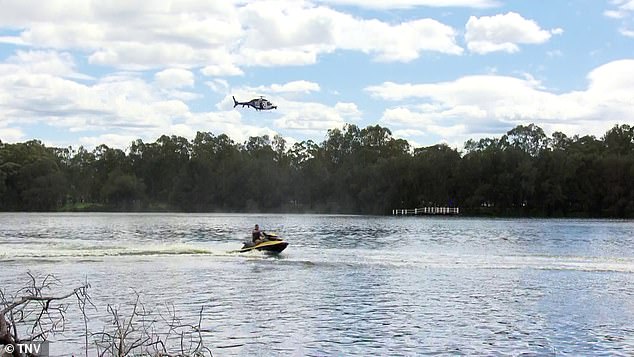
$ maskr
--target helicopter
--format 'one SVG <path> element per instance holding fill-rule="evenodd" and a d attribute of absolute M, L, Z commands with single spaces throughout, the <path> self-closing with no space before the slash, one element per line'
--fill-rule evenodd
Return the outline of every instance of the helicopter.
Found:
<path fill-rule="evenodd" d="M 253 99 L 247 102 L 239 102 L 233 97 L 234 104 L 234 108 L 239 105 L 242 105 L 242 107 L 248 106 L 252 107 L 258 111 L 262 110 L 266 110 L 277 109 L 277 106 L 274 105 L 269 101 L 262 96 L 260 96 L 260 98 Z"/>

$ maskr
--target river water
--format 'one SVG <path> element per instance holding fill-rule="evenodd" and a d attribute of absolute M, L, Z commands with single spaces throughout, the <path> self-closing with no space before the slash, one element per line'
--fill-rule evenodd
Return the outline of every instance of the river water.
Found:
<path fill-rule="evenodd" d="M 54 274 L 63 284 L 58 291 L 65 292 L 87 280 L 95 307 L 88 312 L 90 326 L 98 328 L 107 322 L 107 303 L 125 309 L 139 296 L 146 306 L 158 309 L 170 303 L 183 319 L 196 323 L 202 307 L 203 340 L 216 356 L 431 355 L 634 355 L 634 221 L 606 220 L 476 219 L 470 218 L 313 215 L 149 214 L 50 214 L 0 213 L 0 288 L 10 294 L 28 280 L 27 271 L 37 275 Z M 243 254 L 229 252 L 239 248 L 256 222 L 265 230 L 278 233 L 291 244 L 277 257 L 255 252 Z M 84 346 L 83 325 L 71 303 L 66 331 L 52 338 L 51 355 L 82 354 Z"/>

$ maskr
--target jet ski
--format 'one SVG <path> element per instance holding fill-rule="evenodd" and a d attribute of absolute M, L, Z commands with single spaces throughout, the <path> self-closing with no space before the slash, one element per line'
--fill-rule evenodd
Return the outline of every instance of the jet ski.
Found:
<path fill-rule="evenodd" d="M 242 253 L 254 250 L 263 251 L 276 254 L 281 252 L 288 246 L 288 242 L 284 241 L 275 234 L 263 233 L 264 239 L 255 244 L 249 241 L 245 242 L 242 248 L 236 252 Z"/>

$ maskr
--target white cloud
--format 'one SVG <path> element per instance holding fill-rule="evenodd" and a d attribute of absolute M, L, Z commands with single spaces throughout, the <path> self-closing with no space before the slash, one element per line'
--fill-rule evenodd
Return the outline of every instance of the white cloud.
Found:
<path fill-rule="evenodd" d="M 15 141 L 24 139 L 25 135 L 18 125 L 23 124 L 34 124 L 42 126 L 50 126 L 82 134 L 76 139 L 63 145 L 81 145 L 93 147 L 102 143 L 112 147 L 126 149 L 132 141 L 139 138 L 147 142 L 156 140 L 161 134 L 180 135 L 192 140 L 197 131 L 211 131 L 217 134 L 223 133 L 240 142 L 256 135 L 274 135 L 278 133 L 264 125 L 251 125 L 243 123 L 240 110 L 195 113 L 182 100 L 176 100 L 169 98 L 179 92 L 172 89 L 166 90 L 155 81 L 147 82 L 137 75 L 128 73 L 120 73 L 104 77 L 91 84 L 82 84 L 56 76 L 22 71 L 11 74 L 6 73 L 8 64 L 0 64 L 0 96 L 0 139 L 4 141 Z"/>
<path fill-rule="evenodd" d="M 495 7 L 500 5 L 499 1 L 489 0 L 394 0 L 390 1 L 380 0 L 321 0 L 321 2 L 339 5 L 351 5 L 370 8 L 381 9 L 393 9 L 410 8 L 419 6 L 438 7 L 460 7 L 483 8 Z"/>
<path fill-rule="evenodd" d="M 303 80 L 294 81 L 288 82 L 284 84 L 272 84 L 268 86 L 251 87 L 247 87 L 247 90 L 254 92 L 263 93 L 305 93 L 316 92 L 320 91 L 320 87 L 318 83 Z"/>
<path fill-rule="evenodd" d="M 240 9 L 240 21 L 246 29 L 244 41 L 245 47 L 258 51 L 274 48 L 279 49 L 287 49 L 294 48 L 299 49 L 333 43 L 333 22 L 340 13 L 324 7 L 314 7 L 300 1 L 259 1 L 249 3 Z"/>
<path fill-rule="evenodd" d="M 193 84 L 191 71 L 177 69 L 170 69 L 157 73 L 153 80 L 147 80 L 139 73 L 121 72 L 106 76 L 88 84 L 84 84 L 59 76 L 41 72 L 41 66 L 27 67 L 20 71 L 13 71 L 18 64 L 1 63 L 0 68 L 0 123 L 3 140 L 20 140 L 24 135 L 17 126 L 23 123 L 54 127 L 74 133 L 79 133 L 78 140 L 67 144 L 93 146 L 104 143 L 110 146 L 125 149 L 132 140 L 139 138 L 145 141 L 152 141 L 162 134 L 180 135 L 191 139 L 200 130 L 227 134 L 238 143 L 256 135 L 274 135 L 279 133 L 262 122 L 251 124 L 242 121 L 242 111 L 234 109 L 229 95 L 218 106 L 220 110 L 215 112 L 193 112 L 185 102 L 172 98 L 196 94 L 181 91 L 177 88 Z M 280 102 L 284 106 L 281 110 L 262 115 L 280 128 L 298 131 L 324 131 L 335 126 L 343 126 L 344 118 L 360 114 L 354 103 L 339 103 L 332 107 L 317 103 L 294 102 L 274 96 L 274 103 Z M 283 94 L 316 91 L 320 89 L 317 83 L 306 81 L 295 81 L 287 83 L 270 85 L 268 89 Z M 228 82 L 217 79 L 209 82 L 225 90 L 229 89 Z M 233 93 L 250 98 L 249 88 L 237 88 Z M 67 73 L 54 67 L 46 72 Z"/>
<path fill-rule="evenodd" d="M 608 17 L 616 19 L 620 19 L 626 16 L 625 15 L 623 12 L 612 10 L 606 10 L 604 13 L 605 16 Z"/>
<path fill-rule="evenodd" d="M 240 76 L 244 74 L 242 70 L 233 63 L 224 63 L 220 64 L 217 64 L 205 66 L 201 71 L 204 75 L 211 76 Z"/>
<path fill-rule="evenodd" d="M 174 121 L 185 116 L 190 110 L 181 100 L 170 99 L 170 95 L 146 82 L 138 76 L 126 73 L 120 73 L 106 76 L 89 84 L 83 84 L 61 76 L 69 72 L 58 66 L 20 66 L 19 61 L 29 64 L 33 56 L 27 56 L 20 59 L 11 59 L 10 63 L 0 63 L 0 120 L 5 126 L 13 128 L 22 123 L 54 126 L 67 129 L 71 132 L 99 131 L 104 132 L 115 131 L 120 135 L 142 135 L 153 128 L 166 128 Z M 52 54 L 48 54 L 48 58 L 57 58 Z M 14 70 L 17 65 L 21 70 Z"/>
<path fill-rule="evenodd" d="M 23 140 L 24 140 L 25 136 L 22 130 L 18 128 L 6 128 L 0 127 L 0 141 L 4 143 L 12 143 L 19 142 Z"/>
<path fill-rule="evenodd" d="M 362 19 L 309 1 L 269 0 L 250 2 L 236 2 L 166 1 L 150 6 L 119 1 L 105 3 L 97 0 L 88 0 L 77 3 L 66 0 L 45 1 L 26 0 L 3 3 L 0 19 L 0 27 L 19 29 L 18 34 L 0 37 L 0 42 L 65 51 L 79 51 L 87 56 L 88 63 L 128 70 L 143 70 L 167 68 L 202 68 L 202 74 L 209 76 L 230 76 L 243 75 L 243 67 L 258 66 L 303 65 L 316 63 L 319 55 L 339 50 L 363 51 L 381 61 L 409 61 L 419 57 L 423 50 L 456 55 L 462 53 L 462 48 L 456 44 L 454 29 L 435 20 L 420 18 L 398 23 L 390 23 L 375 19 Z M 490 0 L 444 0 L 443 6 L 466 6 L 481 7 L 496 4 Z M 399 6 L 434 5 L 429 1 L 401 1 Z M 372 36 L 373 41 L 368 41 L 366 36 Z"/>
<path fill-rule="evenodd" d="M 456 44 L 455 38 L 457 34 L 454 29 L 433 19 L 420 19 L 401 23 L 396 25 L 392 25 L 376 20 L 360 20 L 346 15 L 339 18 L 336 24 L 337 44 L 339 48 L 361 51 L 365 53 L 375 53 L 378 61 L 396 61 L 407 62 L 419 58 L 421 51 L 430 51 L 454 55 L 462 54 L 463 49 Z"/>
<path fill-rule="evenodd" d="M 130 147 L 131 143 L 139 138 L 138 136 L 132 135 L 106 134 L 95 136 L 84 136 L 79 138 L 79 144 L 87 148 L 93 148 L 102 144 L 104 144 L 111 148 L 116 148 L 120 149 L 125 150 Z"/>
<path fill-rule="evenodd" d="M 155 68 L 170 67 L 184 67 L 199 66 L 205 62 L 205 53 L 189 46 L 185 44 L 163 43 L 125 42 L 127 43 L 109 43 L 106 50 L 98 50 L 89 56 L 89 62 L 93 64 L 116 67 L 128 70 L 146 70 Z"/>
<path fill-rule="evenodd" d="M 166 69 L 155 74 L 155 80 L 158 86 L 164 88 L 171 88 L 192 87 L 194 84 L 194 74 L 190 71 L 185 69 L 177 68 L 169 68 L 171 69 Z"/>
<path fill-rule="evenodd" d="M 360 111 L 355 103 L 348 103 L 338 102 L 335 106 L 335 110 L 341 115 L 345 117 L 352 118 L 360 117 L 363 113 Z"/>
<path fill-rule="evenodd" d="M 634 24 L 633 20 L 634 8 L 634 0 L 612 0 L 611 4 L 616 7 L 613 9 L 604 11 L 604 16 L 615 19 L 621 20 L 621 28 L 619 29 L 619 33 L 626 37 L 630 37 L 634 38 Z"/>
<path fill-rule="evenodd" d="M 597 68 L 590 72 L 588 76 L 589 82 L 588 92 L 593 96 L 600 96 L 595 99 L 603 101 L 608 100 L 612 101 L 616 99 L 624 102 L 620 104 L 627 104 L 627 106 L 619 105 L 620 108 L 630 110 L 634 109 L 634 59 L 627 59 L 610 62 Z M 606 102 L 607 106 L 611 102 Z"/>
<path fill-rule="evenodd" d="M 634 38 L 634 30 L 622 29 L 621 28 L 620 33 L 624 36 Z"/>
<path fill-rule="evenodd" d="M 315 131 L 324 132 L 330 128 L 343 126 L 345 123 L 344 117 L 346 113 L 343 113 L 335 107 L 331 107 L 320 103 L 308 102 L 297 102 L 281 100 L 279 104 L 282 116 L 274 121 L 274 124 L 281 129 L 294 130 L 305 132 Z"/>
<path fill-rule="evenodd" d="M 230 89 L 229 84 L 226 80 L 220 79 L 213 79 L 215 80 L 205 82 L 205 83 L 213 92 L 223 94 L 227 94 L 229 90 Z"/>
<path fill-rule="evenodd" d="M 553 51 L 548 51 L 546 52 L 547 56 L 551 57 L 552 58 L 559 57 L 563 57 L 564 55 L 564 53 L 560 50 L 551 50 Z"/>
<path fill-rule="evenodd" d="M 347 0 L 172 1 L 149 3 L 56 0 L 44 1 L 3 2 L 0 15 L 1 43 L 17 44 L 21 48 L 0 64 L 0 135 L 22 139 L 32 124 L 80 133 L 83 142 L 103 140 L 118 145 L 137 137 L 154 140 L 160 134 L 192 135 L 198 130 L 222 131 L 240 140 L 249 135 L 271 134 L 282 129 L 313 134 L 359 119 L 363 115 L 357 104 L 346 101 L 353 84 L 339 88 L 326 87 L 324 97 L 342 92 L 335 105 L 294 101 L 298 97 L 323 91 L 318 83 L 305 80 L 278 83 L 262 82 L 274 72 L 254 73 L 259 66 L 304 65 L 318 63 L 321 56 L 339 51 L 365 54 L 375 61 L 408 62 L 429 54 L 461 55 L 465 50 L 455 41 L 460 32 L 439 20 L 419 17 L 420 12 L 386 14 L 381 19 L 373 18 L 374 10 L 351 13 L 346 5 L 377 9 L 429 6 L 482 8 L 500 5 L 498 0 L 398 0 L 390 2 Z M 608 122 L 632 118 L 631 76 L 634 69 L 629 61 L 616 61 L 590 72 L 586 90 L 559 93 L 545 89 L 536 79 L 496 75 L 468 76 L 445 82 L 421 84 L 386 83 L 367 88 L 372 95 L 392 100 L 420 99 L 424 104 L 405 101 L 383 111 L 383 121 L 405 135 L 440 135 L 448 142 L 475 132 L 498 134 L 514 124 L 535 119 L 551 128 L 606 129 Z M 513 13 L 470 18 L 464 38 L 471 52 L 518 51 L 523 45 L 544 43 L 564 30 L 542 28 L 534 21 Z M 265 114 L 233 109 L 232 94 L 242 101 L 264 95 L 280 108 Z M 617 0 L 606 15 L 626 19 L 634 12 L 634 1 Z M 209 88 L 207 106 L 189 102 L 203 95 L 194 92 L 200 76 Z M 92 64 L 100 65 L 98 73 L 125 70 L 146 72 L 119 72 L 96 78 L 80 73 Z M 225 76 L 244 76 L 236 80 L 246 84 L 234 89 Z M 634 31 L 623 25 L 621 33 L 629 37 Z M 548 54 L 556 57 L 562 53 L 555 49 Z"/>
<path fill-rule="evenodd" d="M 317 105 L 311 105 L 307 104 L 305 110 L 301 111 L 294 110 L 287 113 L 275 121 L 275 125 L 280 128 L 292 130 L 313 131 L 325 131 L 334 127 L 340 127 L 345 123 L 341 116 L 336 111 L 314 107 Z"/>
<path fill-rule="evenodd" d="M 92 77 L 76 72 L 75 68 L 76 64 L 71 54 L 64 52 L 60 53 L 55 51 L 39 51 L 33 50 L 27 51 L 17 50 L 15 54 L 9 57 L 0 69 L 0 74 L 4 73 L 9 74 L 20 72 L 25 72 L 50 75 L 68 78 L 81 79 L 92 79 Z"/>
<path fill-rule="evenodd" d="M 171 99 L 175 99 L 186 102 L 195 100 L 199 99 L 203 97 L 201 94 L 195 92 L 176 90 L 170 89 L 172 90 L 164 90 L 165 95 L 169 98 Z"/>
<path fill-rule="evenodd" d="M 595 69 L 588 74 L 588 87 L 583 91 L 574 91 L 558 94 L 543 88 L 539 82 L 529 77 L 524 79 L 497 75 L 469 76 L 460 78 L 454 81 L 424 84 L 399 84 L 388 82 L 365 89 L 375 97 L 395 101 L 414 99 L 424 104 L 414 105 L 402 105 L 384 110 L 381 121 L 397 128 L 414 129 L 441 134 L 450 142 L 457 142 L 450 136 L 457 135 L 461 138 L 468 138 L 471 134 L 501 133 L 518 124 L 535 122 L 546 130 L 564 127 L 580 132 L 601 135 L 612 126 L 634 116 L 634 60 L 620 60 L 608 63 Z"/>
<path fill-rule="evenodd" d="M 519 44 L 539 44 L 548 41 L 552 35 L 558 35 L 564 32 L 559 28 L 548 30 L 541 29 L 535 21 L 526 19 L 514 12 L 508 12 L 510 13 L 491 16 L 476 17 L 471 15 L 466 25 L 465 39 L 469 50 L 475 53 L 482 54 L 499 51 L 511 53 L 519 51 Z"/>
<path fill-rule="evenodd" d="M 379 61 L 409 61 L 419 57 L 421 51 L 431 51 L 452 54 L 459 54 L 463 51 L 455 42 L 456 32 L 450 27 L 432 19 L 417 19 L 396 24 L 392 24 L 375 19 L 362 19 L 324 7 L 312 6 L 302 2 L 284 2 L 282 7 L 279 2 L 260 1 L 249 4 L 240 9 L 240 18 L 245 27 L 244 44 L 240 51 L 245 65 L 299 65 L 316 63 L 318 54 L 331 52 L 338 49 L 353 50 L 375 55 Z"/>
<path fill-rule="evenodd" d="M 634 0 L 616 0 L 616 3 L 619 4 L 620 9 L 628 11 L 634 11 Z"/>
<path fill-rule="evenodd" d="M 422 131 L 417 129 L 402 129 L 398 130 L 394 130 L 393 135 L 396 137 L 402 137 L 407 138 L 426 135 L 424 134 L 426 133 Z"/>
<path fill-rule="evenodd" d="M 560 35 L 564 33 L 564 30 L 561 28 L 557 28 L 550 30 L 550 33 L 554 35 Z"/>
<path fill-rule="evenodd" d="M 259 126 L 246 124 L 242 120 L 241 112 L 236 110 L 226 110 L 226 111 L 202 113 L 192 113 L 185 122 L 185 125 L 190 128 L 192 133 L 190 137 L 194 136 L 196 131 L 209 131 L 215 134 L 226 134 L 233 140 L 239 143 L 246 141 L 251 136 L 257 136 L 268 135 L 272 138 L 278 132 L 264 125 Z"/>
<path fill-rule="evenodd" d="M 606 10 L 604 13 L 605 16 L 618 19 L 628 17 L 634 10 L 634 0 L 614 0 L 610 2 L 617 8 L 613 10 Z"/>
<path fill-rule="evenodd" d="M 316 64 L 317 60 L 318 50 L 309 48 L 309 49 L 298 48 L 294 49 L 270 49 L 258 50 L 249 48 L 245 48 L 241 50 L 242 61 L 245 65 L 252 66 L 261 66 L 265 67 L 280 66 L 295 66 Z"/>
<path fill-rule="evenodd" d="M 218 56 L 219 52 L 229 52 L 225 47 L 239 40 L 243 30 L 237 18 L 235 5 L 229 2 L 204 3 L 197 1 L 166 1 L 148 6 L 144 4 L 131 5 L 126 1 L 105 2 L 94 0 L 78 2 L 63 0 L 54 0 L 43 3 L 33 0 L 3 3 L 0 26 L 22 29 L 17 37 L 22 43 L 37 47 L 84 51 L 92 63 L 127 69 L 143 69 L 164 67 L 209 66 L 217 65 L 226 66 L 224 56 Z M 216 57 L 222 61 L 216 63 Z"/>
<path fill-rule="evenodd" d="M 14 36 L 0 36 L 0 44 L 8 44 L 22 46 L 26 46 L 27 44 L 20 37 Z"/>

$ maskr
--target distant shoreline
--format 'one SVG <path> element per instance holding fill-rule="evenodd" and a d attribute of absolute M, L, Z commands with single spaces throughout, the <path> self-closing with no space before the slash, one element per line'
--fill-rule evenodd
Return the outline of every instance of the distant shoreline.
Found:
<path fill-rule="evenodd" d="M 0 213 L 24 213 L 28 214 L 35 213 L 111 213 L 124 214 L 128 213 L 141 214 L 145 213 L 168 214 L 207 214 L 256 215 L 260 214 L 265 215 L 306 215 L 361 216 L 373 216 L 388 217 L 392 216 L 399 219 L 408 218 L 429 218 L 433 217 L 450 219 L 465 218 L 506 218 L 529 219 L 586 219 L 609 220 L 634 220 L 634 217 L 596 216 L 590 216 L 581 214 L 577 215 L 555 216 L 534 215 L 508 214 L 480 213 L 462 213 L 455 215 L 436 215 L 432 214 L 422 215 L 397 216 L 390 213 L 382 214 L 373 214 L 354 212 L 304 211 L 287 211 L 283 210 L 273 211 L 237 211 L 223 210 L 201 211 L 187 211 L 172 209 L 129 210 L 114 209 L 88 210 L 52 210 L 42 211 L 32 210 L 28 211 L 20 210 L 13 211 L 7 210 L 0 211 Z"/>

